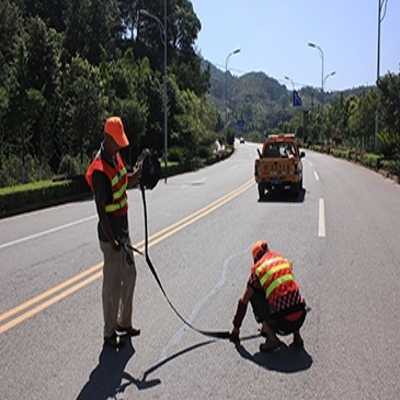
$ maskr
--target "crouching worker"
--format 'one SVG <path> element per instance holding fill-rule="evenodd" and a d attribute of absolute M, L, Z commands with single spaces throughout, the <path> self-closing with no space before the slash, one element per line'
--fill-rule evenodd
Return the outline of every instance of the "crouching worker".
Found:
<path fill-rule="evenodd" d="M 300 334 L 300 329 L 304 322 L 306 315 L 305 301 L 300 294 L 298 283 L 294 280 L 292 263 L 276 252 L 270 251 L 266 241 L 259 241 L 254 244 L 252 249 L 253 263 L 250 276 L 244 293 L 239 301 L 233 321 L 233 327 L 230 340 L 238 344 L 241 325 L 246 313 L 248 304 L 250 302 L 257 322 L 263 325 L 260 330 L 262 336 L 266 337 L 266 342 L 260 345 L 260 351 L 265 352 L 272 351 L 283 345 L 276 335 L 286 335 L 293 334 L 292 346 L 303 348 L 303 340 Z"/>

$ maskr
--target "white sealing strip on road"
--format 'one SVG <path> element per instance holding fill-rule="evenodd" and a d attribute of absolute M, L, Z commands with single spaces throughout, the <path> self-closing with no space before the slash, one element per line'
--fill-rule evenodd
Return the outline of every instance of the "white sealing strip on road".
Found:
<path fill-rule="evenodd" d="M 226 281 L 226 277 L 230 264 L 234 259 L 238 257 L 242 257 L 248 253 L 249 249 L 244 250 L 239 253 L 231 255 L 228 259 L 226 259 L 223 266 L 221 275 L 219 280 L 209 293 L 202 299 L 198 302 L 192 311 L 188 322 L 192 324 L 202 309 L 214 295 L 216 295 L 224 285 Z M 169 341 L 163 350 L 159 359 L 158 364 L 167 358 L 167 352 L 169 348 L 173 345 L 177 345 L 182 338 L 185 332 L 190 329 L 186 325 L 182 325 L 181 327 Z"/>
<path fill-rule="evenodd" d="M 321 237 L 326 237 L 325 215 L 325 206 L 324 199 L 322 198 L 320 198 L 319 203 L 319 217 L 318 236 Z"/>
<path fill-rule="evenodd" d="M 320 178 L 319 177 L 318 173 L 315 171 L 314 170 L 314 175 L 316 180 L 319 181 Z"/>
<path fill-rule="evenodd" d="M 96 218 L 97 216 L 98 215 L 94 215 L 63 225 L 54 228 L 31 235 L 12 241 L 5 243 L 0 245 L 0 250 L 8 247 L 28 241 L 34 239 L 53 233 L 62 230 L 91 220 Z"/>

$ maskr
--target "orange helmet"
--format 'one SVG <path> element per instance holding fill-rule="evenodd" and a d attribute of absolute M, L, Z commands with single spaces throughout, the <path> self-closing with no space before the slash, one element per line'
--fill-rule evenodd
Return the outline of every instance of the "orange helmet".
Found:
<path fill-rule="evenodd" d="M 254 263 L 255 263 L 261 259 L 266 252 L 268 252 L 268 243 L 264 240 L 258 240 L 252 247 L 252 254 Z"/>
<path fill-rule="evenodd" d="M 115 117 L 115 116 L 107 119 L 104 126 L 104 132 L 107 134 L 112 137 L 115 142 L 120 148 L 126 147 L 130 144 L 129 143 L 128 139 L 125 133 L 123 123 L 120 117 Z"/>

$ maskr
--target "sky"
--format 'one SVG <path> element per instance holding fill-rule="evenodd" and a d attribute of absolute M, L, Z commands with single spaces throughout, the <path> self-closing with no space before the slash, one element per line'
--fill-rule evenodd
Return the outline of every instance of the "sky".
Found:
<path fill-rule="evenodd" d="M 291 87 L 283 78 L 287 76 L 302 85 L 321 86 L 321 58 L 318 50 L 307 46 L 307 42 L 314 42 L 323 49 L 325 56 L 325 74 L 335 71 L 336 75 L 327 80 L 326 90 L 339 90 L 375 83 L 377 74 L 377 44 L 378 0 L 192 0 L 193 7 L 202 25 L 196 45 L 202 56 L 224 70 L 226 56 L 233 50 L 240 48 L 242 52 L 231 57 L 229 63 L 229 69 L 236 76 L 252 71 L 261 71 Z M 387 15 L 382 23 L 381 40 L 381 74 L 390 71 L 400 73 L 400 0 L 388 0 Z"/>

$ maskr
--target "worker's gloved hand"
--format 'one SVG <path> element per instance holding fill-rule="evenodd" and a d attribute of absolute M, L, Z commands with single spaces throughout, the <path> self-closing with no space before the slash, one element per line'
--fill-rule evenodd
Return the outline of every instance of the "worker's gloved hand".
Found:
<path fill-rule="evenodd" d="M 240 342 L 239 335 L 240 332 L 238 328 L 233 328 L 232 332 L 231 332 L 229 340 L 230 340 L 230 342 L 237 344 Z"/>
<path fill-rule="evenodd" d="M 121 249 L 121 243 L 117 240 L 114 239 L 112 242 L 112 245 L 114 250 L 119 252 Z"/>
<path fill-rule="evenodd" d="M 134 265 L 133 253 L 130 248 L 129 250 L 129 245 L 130 243 L 126 241 L 122 241 L 121 243 L 120 241 L 120 247 L 124 252 L 125 253 L 128 264 L 132 266 Z"/>

